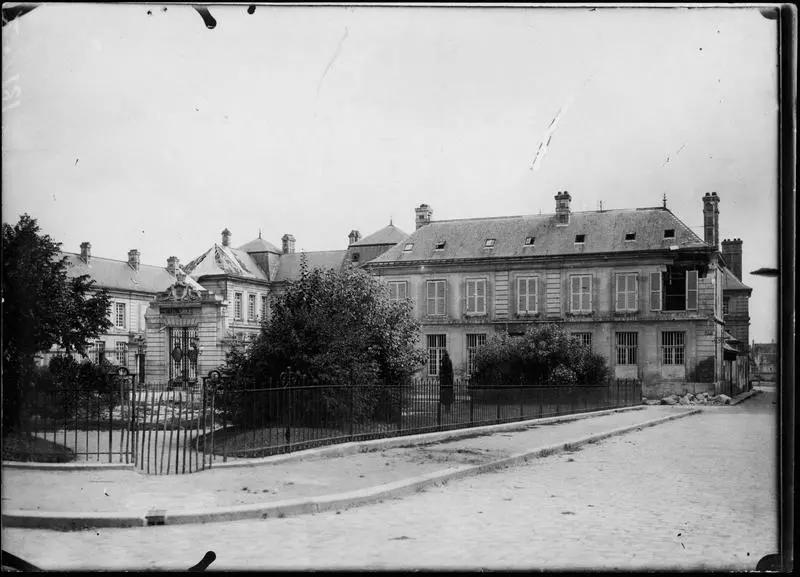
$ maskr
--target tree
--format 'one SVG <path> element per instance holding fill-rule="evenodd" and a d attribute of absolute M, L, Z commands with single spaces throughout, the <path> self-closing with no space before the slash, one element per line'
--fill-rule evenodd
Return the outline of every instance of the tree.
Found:
<path fill-rule="evenodd" d="M 401 385 L 426 359 L 425 352 L 417 348 L 420 324 L 413 318 L 410 302 L 392 302 L 384 283 L 362 270 L 348 266 L 342 270 L 324 269 L 308 270 L 305 257 L 301 256 L 300 279 L 289 284 L 284 292 L 272 296 L 270 317 L 263 323 L 261 333 L 245 351 L 235 351 L 228 357 L 226 372 L 233 375 L 247 387 L 265 387 L 269 381 L 276 386 L 286 374 L 301 375 L 308 384 L 326 385 L 326 412 L 356 403 L 356 416 L 375 418 L 374 410 L 379 406 L 385 406 L 387 385 Z M 347 389 L 354 399 L 343 403 L 333 395 L 333 391 Z"/>
<path fill-rule="evenodd" d="M 35 355 L 56 344 L 68 353 L 77 352 L 84 356 L 89 342 L 107 330 L 112 325 L 108 315 L 110 301 L 107 291 L 96 289 L 94 280 L 85 275 L 69 278 L 67 258 L 60 256 L 61 243 L 56 242 L 48 235 L 42 235 L 36 220 L 24 213 L 15 226 L 3 222 L 3 270 L 2 287 L 3 309 L 3 431 L 9 431 L 19 423 L 19 404 L 22 393 L 31 380 Z"/>

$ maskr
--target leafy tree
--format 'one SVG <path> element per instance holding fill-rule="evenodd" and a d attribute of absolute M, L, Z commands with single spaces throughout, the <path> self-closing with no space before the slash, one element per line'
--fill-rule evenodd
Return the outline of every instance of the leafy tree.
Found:
<path fill-rule="evenodd" d="M 60 257 L 60 244 L 47 235 L 42 235 L 36 220 L 24 213 L 16 225 L 3 224 L 3 270 L 2 287 L 3 311 L 3 431 L 9 431 L 19 423 L 19 404 L 23 390 L 31 383 L 35 354 L 57 345 L 68 353 L 77 352 L 85 356 L 88 342 L 107 330 L 112 325 L 107 315 L 110 303 L 107 291 L 97 289 L 93 280 L 87 275 L 69 278 L 66 257 Z"/>
<path fill-rule="evenodd" d="M 243 351 L 235 350 L 228 356 L 226 371 L 248 387 L 279 386 L 300 377 L 305 384 L 330 386 L 323 390 L 326 416 L 342 416 L 346 410 L 355 418 L 388 418 L 386 411 L 392 400 L 389 385 L 402 385 L 426 358 L 424 351 L 417 348 L 419 325 L 413 317 L 410 302 L 392 302 L 384 284 L 363 270 L 348 266 L 344 270 L 322 269 L 308 270 L 305 257 L 301 256 L 300 277 L 280 293 L 272 295 L 271 314 L 263 324 L 259 337 Z M 263 411 L 264 407 L 248 401 L 245 409 L 251 412 Z M 312 406 L 295 398 L 297 406 Z M 240 410 L 239 421 L 244 420 Z"/>

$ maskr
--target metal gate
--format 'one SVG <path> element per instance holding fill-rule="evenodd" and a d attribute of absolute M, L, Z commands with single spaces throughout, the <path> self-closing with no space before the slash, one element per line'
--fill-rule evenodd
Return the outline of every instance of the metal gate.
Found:
<path fill-rule="evenodd" d="M 199 350 L 197 327 L 171 327 L 169 331 L 169 384 L 188 384 L 197 382 L 197 362 Z"/>

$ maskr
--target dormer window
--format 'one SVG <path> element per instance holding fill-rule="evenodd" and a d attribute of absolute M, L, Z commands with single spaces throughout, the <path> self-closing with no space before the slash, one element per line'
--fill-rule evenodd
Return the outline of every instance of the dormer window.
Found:
<path fill-rule="evenodd" d="M 535 241 L 535 237 L 530 236 L 525 238 L 524 246 L 534 246 Z"/>
<path fill-rule="evenodd" d="M 435 246 L 435 250 L 443 250 L 445 246 L 446 242 L 447 241 L 438 241 Z"/>
<path fill-rule="evenodd" d="M 579 234 L 575 236 L 575 244 L 583 244 L 585 241 L 585 234 Z"/>
<path fill-rule="evenodd" d="M 413 249 L 414 243 L 406 243 L 404 246 L 403 251 L 405 252 L 409 252 Z"/>
<path fill-rule="evenodd" d="M 625 241 L 635 241 L 636 239 L 636 233 L 634 232 L 630 233 L 626 233 L 625 236 Z"/>
<path fill-rule="evenodd" d="M 485 240 L 485 244 L 484 247 L 487 248 L 494 248 L 496 239 L 490 238 Z"/>
<path fill-rule="evenodd" d="M 673 229 L 665 229 L 664 232 L 664 238 L 667 239 L 674 239 L 675 237 L 675 230 Z"/>

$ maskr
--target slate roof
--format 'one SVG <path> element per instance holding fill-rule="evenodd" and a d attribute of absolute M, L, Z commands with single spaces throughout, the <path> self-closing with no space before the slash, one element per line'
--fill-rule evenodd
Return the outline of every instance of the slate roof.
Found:
<path fill-rule="evenodd" d="M 275 282 L 288 281 L 298 279 L 300 270 L 301 255 L 305 254 L 309 270 L 317 268 L 321 269 L 326 268 L 337 270 L 341 268 L 345 260 L 347 250 L 335 250 L 333 251 L 320 251 L 300 253 L 291 253 L 281 255 L 278 270 L 274 279 Z"/>
<path fill-rule="evenodd" d="M 724 268 L 723 286 L 723 290 L 747 290 L 751 291 L 752 288 L 742 283 L 728 268 Z"/>
<path fill-rule="evenodd" d="M 249 253 L 258 252 L 272 252 L 278 254 L 282 254 L 281 250 L 277 248 L 272 244 L 260 237 L 259 237 L 237 248 L 237 250 Z"/>
<path fill-rule="evenodd" d="M 637 251 L 666 248 L 673 245 L 683 248 L 700 248 L 708 246 L 667 208 L 649 208 L 578 212 L 571 212 L 568 225 L 558 226 L 554 214 L 433 221 L 418 229 L 399 244 L 389 249 L 371 262 L 380 264 L 394 262 L 552 255 L 563 255 Z M 663 239 L 666 228 L 675 230 L 675 239 Z M 576 245 L 575 241 L 578 234 L 586 235 L 583 246 Z M 525 246 L 525 237 L 535 237 L 534 246 Z M 495 239 L 494 248 L 485 248 L 486 239 Z M 625 233 L 635 233 L 635 241 L 625 241 Z M 444 249 L 435 250 L 435 244 L 445 240 Z M 413 242 L 413 249 L 405 252 L 403 246 Z"/>
<path fill-rule="evenodd" d="M 247 252 L 227 246 L 221 246 L 216 244 L 205 253 L 183 266 L 184 270 L 194 279 L 198 279 L 204 276 L 225 274 L 239 277 L 263 280 L 269 280 L 261 269 Z"/>
<path fill-rule="evenodd" d="M 396 244 L 408 237 L 408 233 L 406 233 L 392 224 L 389 225 L 349 246 L 360 246 L 377 245 Z"/>
<path fill-rule="evenodd" d="M 73 277 L 80 276 L 86 274 L 96 281 L 97 285 L 111 290 L 130 291 L 136 291 L 148 293 L 157 293 L 165 290 L 175 283 L 176 278 L 169 273 L 165 267 L 141 264 L 136 271 L 125 261 L 92 256 L 88 264 L 83 261 L 79 254 L 62 252 L 61 255 L 68 258 L 68 274 Z M 187 275 L 185 282 L 198 291 L 206 290 Z"/>

